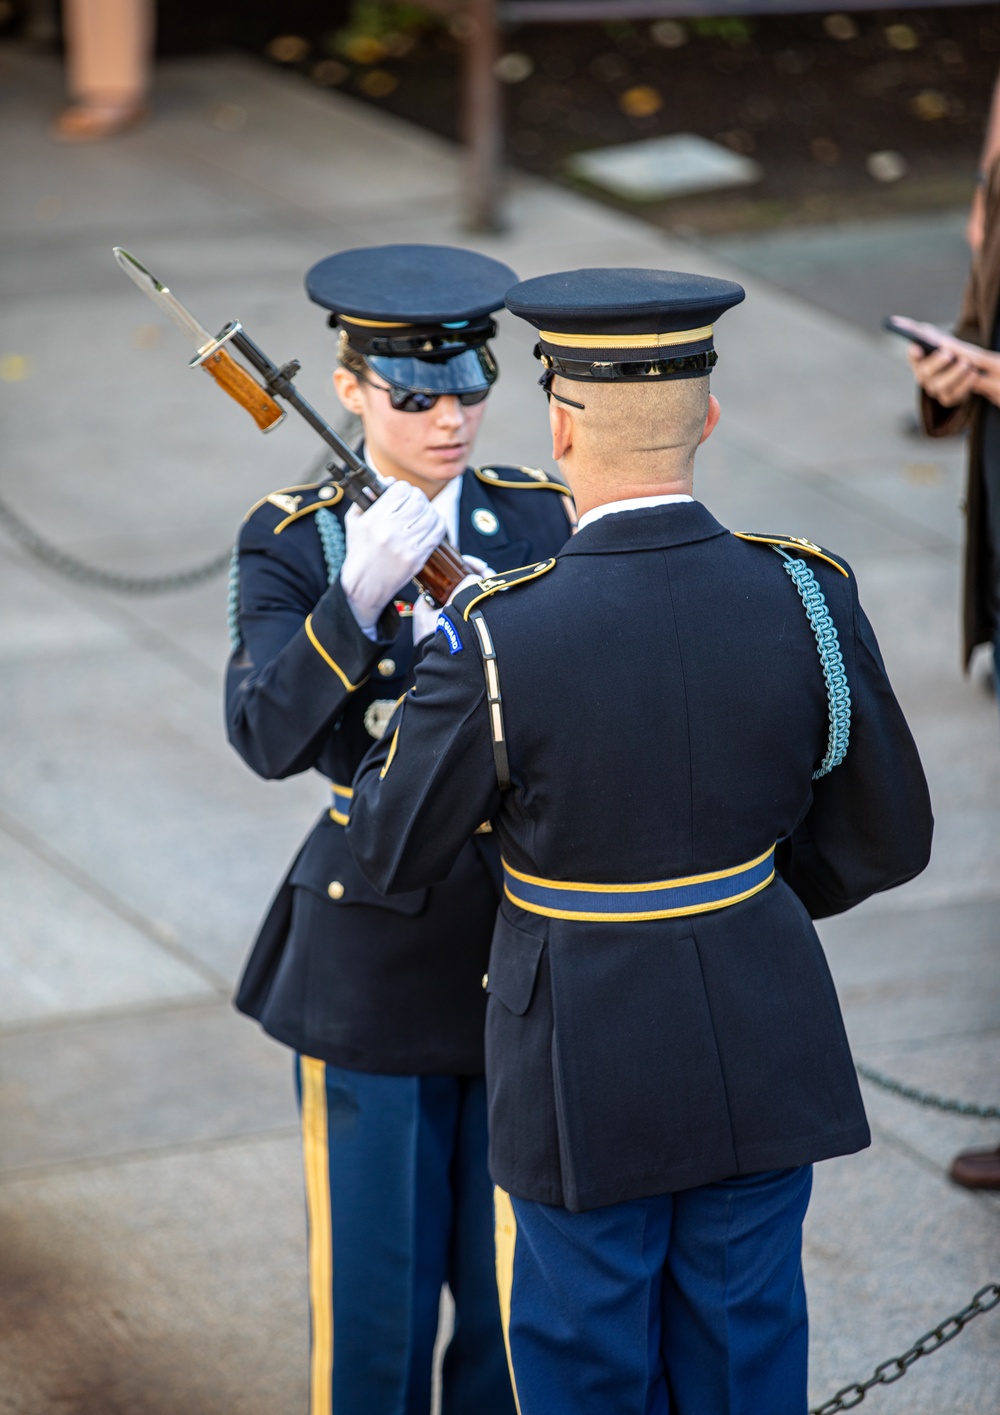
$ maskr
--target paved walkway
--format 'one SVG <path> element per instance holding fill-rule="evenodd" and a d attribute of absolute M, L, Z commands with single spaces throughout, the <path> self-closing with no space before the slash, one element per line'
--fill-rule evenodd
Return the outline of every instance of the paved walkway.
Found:
<path fill-rule="evenodd" d="M 78 587 L 41 569 L 5 541 L 0 571 L 0 876 L 5 887 L 0 942 L 0 1409 L 13 1415 L 287 1415 L 305 1410 L 305 1297 L 301 1192 L 289 1056 L 232 1013 L 227 999 L 266 898 L 324 797 L 320 781 L 257 782 L 223 742 L 219 690 L 226 649 L 224 584 L 157 600 L 119 599 Z M 53 148 L 43 133 L 60 91 L 54 63 L 0 49 L 0 222 L 7 256 L 0 271 L 0 375 L 0 404 L 5 430 L 0 492 L 56 542 L 109 569 L 147 573 L 185 567 L 227 547 L 245 507 L 272 488 L 296 481 L 318 452 L 306 429 L 290 423 L 267 439 L 186 365 L 184 344 L 116 270 L 109 247 L 124 243 L 166 279 L 211 328 L 236 315 L 277 358 L 300 357 L 304 393 L 329 409 L 330 336 L 301 293 L 305 267 L 336 247 L 406 238 L 457 241 L 455 152 L 432 137 L 243 60 L 184 62 L 162 68 L 155 125 L 100 149 Z M 911 400 L 906 366 L 885 342 L 753 278 L 746 304 L 725 319 L 717 379 L 725 419 L 701 460 L 702 497 L 732 526 L 803 532 L 849 556 L 927 763 L 939 819 L 934 861 L 921 880 L 823 928 L 858 1056 L 909 1081 L 984 1100 L 1000 1100 L 1000 744 L 994 703 L 959 675 L 956 649 L 962 448 L 907 440 L 898 425 Z M 943 1169 L 961 1144 L 997 1142 L 997 1130 L 870 1095 L 875 1144 L 865 1155 L 820 1166 L 807 1235 L 815 1401 L 899 1350 L 1000 1272 L 1000 1202 L 949 1188 Z M 728 268 L 620 215 L 539 183 L 519 181 L 513 193 L 511 234 L 478 243 L 527 275 L 560 266 L 625 263 Z M 992 1315 L 869 1404 L 874 1415 L 993 1415 L 1000 1399 L 1000 1315 Z M 524 330 L 504 321 L 498 347 L 504 371 L 484 432 L 482 456 L 546 462 L 545 415 Z"/>

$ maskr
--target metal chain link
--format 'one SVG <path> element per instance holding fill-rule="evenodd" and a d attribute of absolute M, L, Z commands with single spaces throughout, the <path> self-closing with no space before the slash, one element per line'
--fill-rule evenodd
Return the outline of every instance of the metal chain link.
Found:
<path fill-rule="evenodd" d="M 0 496 L 0 521 L 14 540 L 32 556 L 50 569 L 70 580 L 114 593 L 135 596 L 152 596 L 193 588 L 219 576 L 228 569 L 232 553 L 230 549 L 199 566 L 172 574 L 144 577 L 114 573 L 89 565 L 55 545 L 26 522 L 4 499 Z"/>
<path fill-rule="evenodd" d="M 232 547 L 199 566 L 182 571 L 158 576 L 134 576 L 107 571 L 90 565 L 58 547 L 23 519 L 4 498 L 0 495 L 0 522 L 14 541 L 30 555 L 56 573 L 79 584 L 127 596 L 153 596 L 192 589 L 229 571 L 233 554 Z M 329 461 L 329 452 L 325 451 L 314 459 L 303 478 L 307 484 L 320 478 Z M 349 440 L 358 441 L 360 420 L 351 415 L 345 419 L 340 434 Z"/>
<path fill-rule="evenodd" d="M 1000 1283 L 990 1283 L 979 1290 L 968 1305 L 952 1316 L 947 1317 L 939 1325 L 923 1336 L 901 1355 L 882 1362 L 867 1381 L 853 1383 L 843 1388 L 823 1404 L 810 1410 L 809 1415 L 836 1415 L 840 1412 L 852 1409 L 861 1403 L 872 1388 L 878 1385 L 889 1385 L 902 1378 L 919 1359 L 931 1354 L 960 1334 L 970 1321 L 1000 1305 Z"/>
<path fill-rule="evenodd" d="M 1000 1105 L 981 1105 L 944 1097 L 903 1083 L 861 1063 L 856 1063 L 856 1069 L 862 1077 L 885 1090 L 921 1105 L 960 1115 L 981 1119 L 1000 1119 Z"/>

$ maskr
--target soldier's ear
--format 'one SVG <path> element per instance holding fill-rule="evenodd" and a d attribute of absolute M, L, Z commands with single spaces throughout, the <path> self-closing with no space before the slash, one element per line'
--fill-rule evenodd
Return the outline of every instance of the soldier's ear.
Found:
<path fill-rule="evenodd" d="M 567 455 L 573 444 L 573 424 L 572 411 L 567 407 L 553 398 L 549 404 L 549 417 L 553 443 L 553 459 L 558 462 Z"/>
<path fill-rule="evenodd" d="M 334 370 L 333 381 L 335 391 L 342 405 L 350 412 L 361 418 L 365 410 L 362 391 L 360 383 L 356 375 L 346 368 L 339 367 Z"/>
<path fill-rule="evenodd" d="M 721 407 L 717 398 L 713 394 L 709 394 L 709 404 L 704 427 L 698 445 L 704 443 L 713 432 L 719 421 L 721 414 Z"/>

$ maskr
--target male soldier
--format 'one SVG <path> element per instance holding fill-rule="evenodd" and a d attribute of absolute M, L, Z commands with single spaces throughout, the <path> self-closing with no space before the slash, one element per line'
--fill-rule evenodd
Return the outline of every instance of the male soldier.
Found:
<path fill-rule="evenodd" d="M 814 1161 L 864 1148 L 870 1137 L 834 989 L 811 918 L 840 911 L 918 874 L 928 859 L 932 823 L 924 774 L 846 564 L 807 541 L 729 533 L 692 495 L 693 456 L 720 416 L 708 386 L 714 321 L 745 294 L 730 282 L 659 270 L 583 270 L 529 280 L 508 293 L 508 307 L 537 327 L 556 457 L 582 512 L 579 532 L 557 555 L 457 594 L 386 736 L 357 776 L 348 841 L 376 888 L 409 890 L 445 876 L 474 820 L 492 819 L 504 859 L 505 893 L 488 966 L 487 1065 L 501 1306 L 521 1415 L 805 1415 L 807 1342 L 800 1239 Z"/>
<path fill-rule="evenodd" d="M 344 252 L 317 263 L 307 275 L 307 290 L 339 332 L 340 364 L 333 377 L 339 398 L 363 421 L 366 460 L 392 485 L 363 515 L 349 511 L 331 481 L 274 492 L 251 511 L 240 533 L 234 651 L 226 684 L 229 739 L 251 767 L 266 779 L 316 769 L 332 783 L 332 800 L 294 862 L 264 922 L 239 990 L 237 1005 L 297 1053 L 309 1225 L 312 1415 L 333 1411 L 383 1415 L 427 1415 L 441 1288 L 447 1281 L 456 1302 L 455 1332 L 444 1365 L 443 1408 L 452 1415 L 510 1415 L 513 1409 L 493 1271 L 492 1194 L 486 1163 L 486 1098 L 482 1076 L 485 1000 L 480 987 L 500 895 L 499 857 L 494 838 L 471 827 L 440 884 L 383 899 L 353 864 L 345 837 L 354 771 L 412 680 L 416 645 L 437 619 L 409 582 L 446 534 L 461 551 L 503 568 L 555 552 L 569 535 L 567 491 L 540 473 L 505 467 L 470 469 L 467 462 L 497 368 L 488 344 L 513 271 L 469 251 L 433 246 L 394 246 Z"/>

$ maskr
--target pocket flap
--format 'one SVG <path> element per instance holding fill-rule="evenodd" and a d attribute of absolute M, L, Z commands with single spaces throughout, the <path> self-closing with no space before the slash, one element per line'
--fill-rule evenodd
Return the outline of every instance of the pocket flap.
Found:
<path fill-rule="evenodd" d="M 423 889 L 388 895 L 384 895 L 375 890 L 360 871 L 349 847 L 343 827 L 325 817 L 318 825 L 306 843 L 289 876 L 290 885 L 308 889 L 339 907 L 363 905 L 410 916 L 419 914 L 426 906 L 428 890 Z"/>
<path fill-rule="evenodd" d="M 511 923 L 501 914 L 498 918 L 494 932 L 489 961 L 487 991 L 515 1015 L 523 1015 L 530 1005 L 545 940 L 525 932 Z"/>

